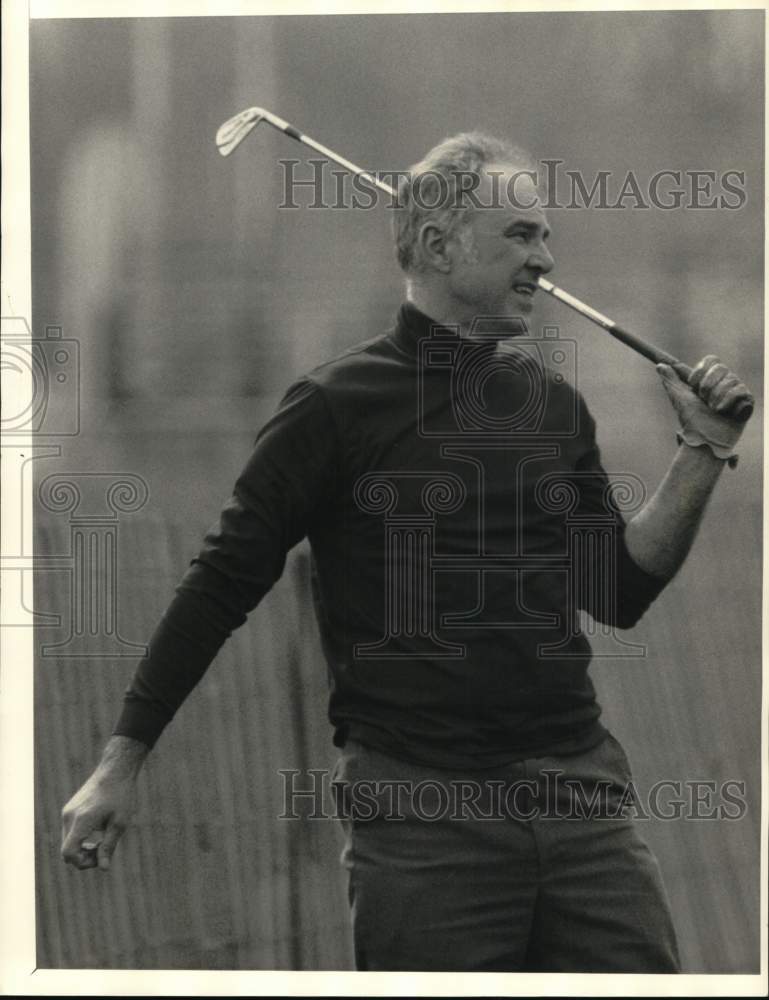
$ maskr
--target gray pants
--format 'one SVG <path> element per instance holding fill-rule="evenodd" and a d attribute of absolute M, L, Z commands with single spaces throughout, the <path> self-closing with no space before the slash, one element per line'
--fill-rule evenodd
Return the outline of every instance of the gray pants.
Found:
<path fill-rule="evenodd" d="M 356 963 L 358 970 L 667 973 L 680 971 L 674 928 L 657 861 L 638 833 L 635 822 L 617 809 L 631 777 L 627 759 L 618 741 L 611 737 L 584 754 L 534 759 L 476 773 L 456 772 L 409 763 L 350 740 L 342 751 L 333 778 L 346 839 L 341 859 L 348 871 Z"/>

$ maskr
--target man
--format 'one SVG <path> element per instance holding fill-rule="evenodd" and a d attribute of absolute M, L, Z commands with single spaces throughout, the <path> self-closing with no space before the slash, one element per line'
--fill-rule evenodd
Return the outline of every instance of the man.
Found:
<path fill-rule="evenodd" d="M 626 523 L 610 496 L 588 408 L 562 373 L 567 351 L 553 351 L 545 365 L 542 345 L 521 336 L 540 276 L 552 270 L 547 223 L 525 153 L 497 140 L 473 132 L 448 139 L 430 152 L 402 186 L 396 218 L 397 256 L 407 278 L 407 298 L 393 330 L 358 346 L 295 383 L 263 430 L 230 500 L 177 591 L 131 684 L 120 720 L 96 770 L 63 810 L 63 857 L 71 865 L 105 869 L 129 818 L 136 776 L 150 748 L 225 641 L 280 576 L 288 550 L 306 535 L 312 545 L 317 615 L 331 674 L 330 716 L 341 752 L 335 776 L 347 838 L 343 859 L 348 871 L 358 969 L 667 972 L 679 970 L 675 936 L 657 864 L 620 805 L 631 774 L 622 749 L 597 720 L 600 712 L 588 674 L 590 647 L 574 620 L 578 608 L 619 629 L 634 625 L 679 567 L 692 544 L 705 504 L 726 463 L 732 464 L 742 426 L 733 415 L 751 396 L 739 379 L 711 355 L 698 364 L 687 386 L 665 365 L 659 371 L 680 419 L 679 448 L 656 494 Z M 566 820 L 557 811 L 573 809 L 575 787 L 584 798 L 605 792 L 600 810 Z M 375 808 L 356 812 L 356 789 L 373 781 Z M 443 809 L 445 794 L 460 788 L 472 793 L 461 809 Z"/>

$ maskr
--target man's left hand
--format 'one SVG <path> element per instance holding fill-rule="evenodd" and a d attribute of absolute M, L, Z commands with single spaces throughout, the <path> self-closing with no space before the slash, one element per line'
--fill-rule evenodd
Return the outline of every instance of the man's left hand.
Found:
<path fill-rule="evenodd" d="M 744 422 L 737 419 L 736 414 L 744 405 L 753 403 L 753 397 L 743 382 L 714 355 L 708 355 L 701 360 L 691 373 L 688 383 L 684 383 L 670 366 L 661 364 L 656 367 L 666 391 L 679 416 L 681 427 L 680 437 L 687 444 L 694 447 L 706 445 L 716 457 L 727 460 L 734 466 L 737 458 L 734 449 L 744 427 Z"/>

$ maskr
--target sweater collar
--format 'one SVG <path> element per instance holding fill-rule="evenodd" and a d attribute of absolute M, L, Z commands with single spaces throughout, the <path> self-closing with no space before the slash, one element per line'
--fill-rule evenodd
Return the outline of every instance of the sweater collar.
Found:
<path fill-rule="evenodd" d="M 422 312 L 412 302 L 404 301 L 398 311 L 395 328 L 392 336 L 398 347 L 413 357 L 420 355 L 420 342 L 435 336 L 459 337 L 458 328 L 450 324 L 440 324 Z M 504 324 L 510 338 L 527 333 L 524 320 L 516 318 L 491 318 L 485 321 L 486 331 L 493 329 L 499 332 L 500 324 Z M 478 346 L 482 346 L 491 350 L 495 349 L 498 343 L 498 333 L 490 338 L 488 332 L 484 337 L 484 320 L 479 323 L 479 335 L 472 338 Z"/>
<path fill-rule="evenodd" d="M 444 330 L 448 336 L 456 331 L 450 326 L 443 326 L 421 311 L 409 301 L 404 301 L 400 307 L 397 317 L 393 338 L 399 347 L 412 356 L 419 355 L 420 342 L 431 337 L 435 331 Z"/>

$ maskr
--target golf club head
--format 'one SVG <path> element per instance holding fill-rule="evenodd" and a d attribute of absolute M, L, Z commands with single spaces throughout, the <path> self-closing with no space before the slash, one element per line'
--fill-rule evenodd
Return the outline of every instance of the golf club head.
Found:
<path fill-rule="evenodd" d="M 215 140 L 219 153 L 223 156 L 228 156 L 256 126 L 265 116 L 265 110 L 254 106 L 245 110 L 223 123 L 217 131 Z"/>

